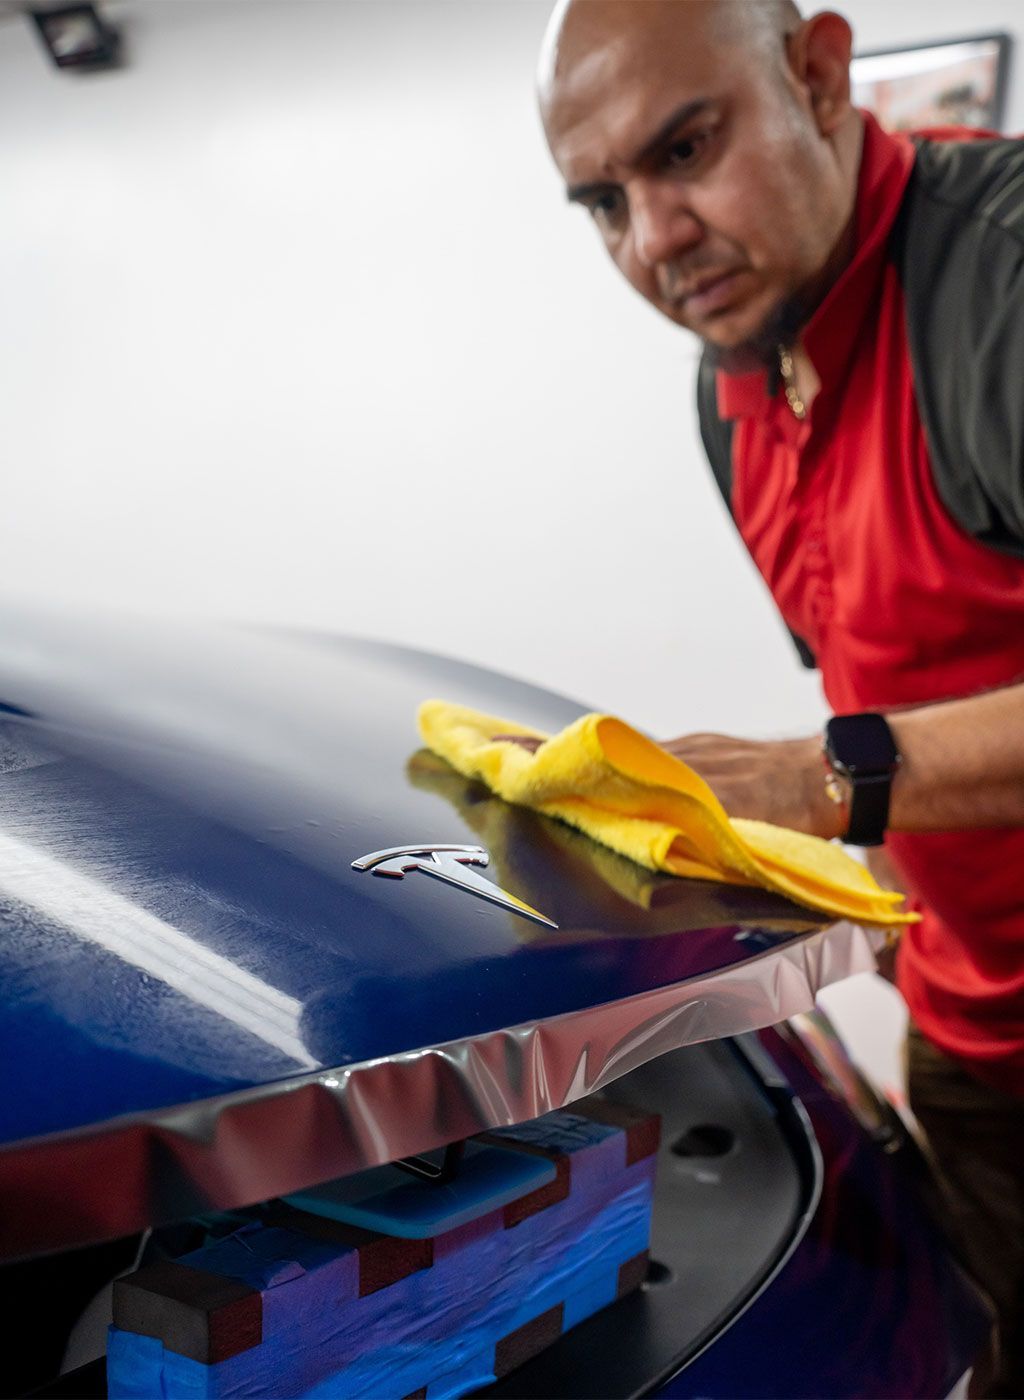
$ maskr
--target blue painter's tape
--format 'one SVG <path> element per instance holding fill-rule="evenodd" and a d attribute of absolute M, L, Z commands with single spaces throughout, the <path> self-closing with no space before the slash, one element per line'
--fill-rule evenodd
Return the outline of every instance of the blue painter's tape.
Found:
<path fill-rule="evenodd" d="M 232 1235 L 211 1243 L 188 1257 L 191 1262 L 208 1272 L 236 1279 L 261 1292 L 293 1281 L 308 1271 L 337 1258 L 340 1248 L 320 1243 L 311 1249 L 304 1238 L 284 1229 L 264 1226 L 258 1222 L 250 1222 Z"/>
<path fill-rule="evenodd" d="M 464 1360 L 460 1365 L 429 1381 L 427 1385 L 427 1400 L 455 1400 L 494 1381 L 494 1349 L 492 1345 L 485 1352 Z"/>
<path fill-rule="evenodd" d="M 550 1150 L 572 1154 L 614 1137 L 625 1138 L 622 1129 L 585 1118 L 570 1111 L 561 1110 L 511 1128 L 492 1130 L 491 1136 L 535 1144 Z"/>
<path fill-rule="evenodd" d="M 578 1290 L 566 1299 L 563 1317 L 563 1329 L 567 1330 L 615 1301 L 618 1293 L 618 1268 L 616 1267 L 596 1277 L 585 1287 Z M 647 1247 L 646 1242 L 638 1252 Z"/>
<path fill-rule="evenodd" d="M 108 1394 L 122 1400 L 150 1400 L 165 1393 L 162 1389 L 155 1389 L 164 1371 L 165 1355 L 163 1345 L 159 1339 L 126 1332 L 111 1326 L 108 1330 L 107 1366 L 109 1381 Z"/>
<path fill-rule="evenodd" d="M 648 1159 L 611 1174 L 582 1170 L 568 1198 L 530 1216 L 514 1227 L 468 1232 L 461 1248 L 435 1248 L 435 1264 L 367 1297 L 355 1297 L 356 1255 L 288 1232 L 251 1227 L 235 1238 L 231 1252 L 223 1239 L 180 1262 L 250 1280 L 263 1271 L 263 1343 L 211 1367 L 164 1350 L 160 1343 L 111 1330 L 108 1354 L 108 1383 L 111 1400 L 159 1396 L 188 1398 L 297 1396 L 339 1400 L 397 1399 L 427 1384 L 430 1400 L 451 1400 L 492 1380 L 494 1349 L 500 1339 L 561 1303 L 569 1326 L 614 1299 L 619 1266 L 648 1247 L 654 1164 Z M 276 1274 L 260 1256 L 281 1250 L 301 1273 Z M 255 1267 L 240 1260 L 251 1250 L 258 1259 Z"/>
<path fill-rule="evenodd" d="M 582 1284 L 605 1285 L 594 1297 L 599 1304 L 612 1299 L 619 1266 L 648 1246 L 650 1195 L 640 1181 L 594 1216 L 586 1235 L 569 1242 L 564 1236 L 528 1241 L 527 1228 L 539 1236 L 539 1224 L 560 1206 L 551 1207 L 512 1230 L 498 1231 L 439 1264 L 342 1309 L 314 1302 L 299 1315 L 285 1305 L 288 1287 L 275 1289 L 264 1297 L 264 1344 L 212 1366 L 164 1351 L 154 1375 L 152 1350 L 141 1356 L 122 1344 L 126 1335 L 112 1329 L 107 1361 L 110 1400 L 159 1395 L 180 1397 L 331 1395 L 340 1400 L 398 1398 L 489 1353 L 501 1338 L 579 1292 Z M 511 1269 L 516 1258 L 530 1257 L 530 1264 Z M 585 1316 L 581 1303 L 574 1320 Z"/>

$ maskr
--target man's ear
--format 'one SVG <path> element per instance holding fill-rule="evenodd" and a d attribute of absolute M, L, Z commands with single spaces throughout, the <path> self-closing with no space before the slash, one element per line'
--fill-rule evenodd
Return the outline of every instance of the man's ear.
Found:
<path fill-rule="evenodd" d="M 787 39 L 787 50 L 790 66 L 794 76 L 807 95 L 820 133 L 830 137 L 850 112 L 850 84 L 849 69 L 852 53 L 852 32 L 847 20 L 836 12 L 824 11 L 805 20 Z"/>

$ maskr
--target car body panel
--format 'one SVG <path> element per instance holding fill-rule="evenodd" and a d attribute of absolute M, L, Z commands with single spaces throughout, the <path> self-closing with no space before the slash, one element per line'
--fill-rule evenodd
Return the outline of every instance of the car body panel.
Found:
<path fill-rule="evenodd" d="M 736 935 L 750 925 L 777 923 L 771 939 L 798 938 L 825 922 L 769 895 L 655 877 L 541 816 L 508 807 L 422 751 L 414 728 L 417 703 L 437 691 L 551 729 L 573 719 L 580 706 L 484 672 L 397 648 L 232 630 L 205 633 L 127 623 L 96 625 L 7 614 L 0 626 L 0 695 L 6 763 L 0 786 L 0 884 L 6 933 L 0 954 L 6 995 L 0 1057 L 6 1067 L 0 1104 L 0 1142 L 73 1129 L 124 1114 L 163 1107 L 580 1010 L 716 971 L 764 950 Z M 352 861 L 371 850 L 418 840 L 473 842 L 483 836 L 493 856 L 489 876 L 557 921 L 556 933 L 420 875 L 387 881 L 352 869 Z M 17 1067 L 27 1058 L 36 1068 L 30 1085 Z"/>
<path fill-rule="evenodd" d="M 865 1395 L 884 1400 L 950 1396 L 978 1359 L 991 1331 L 992 1315 L 984 1299 L 951 1256 L 949 1247 L 924 1203 L 931 1188 L 925 1162 L 910 1140 L 884 1147 L 872 1141 L 841 1099 L 828 1089 L 807 1057 L 771 1030 L 760 1036 L 787 1092 L 800 1103 L 821 1156 L 821 1193 L 799 1240 L 774 1277 L 726 1327 L 717 1329 L 701 1354 L 651 1392 L 667 1400 L 726 1400 L 746 1394 L 790 1400 L 857 1400 Z"/>

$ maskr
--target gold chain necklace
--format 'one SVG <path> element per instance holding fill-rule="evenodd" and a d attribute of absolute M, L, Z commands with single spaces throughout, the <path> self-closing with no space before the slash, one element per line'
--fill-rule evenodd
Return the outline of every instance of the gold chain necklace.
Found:
<path fill-rule="evenodd" d="M 792 353 L 782 344 L 778 344 L 779 363 L 785 396 L 790 409 L 797 420 L 802 421 L 806 419 L 807 409 L 796 384 L 796 379 Z"/>

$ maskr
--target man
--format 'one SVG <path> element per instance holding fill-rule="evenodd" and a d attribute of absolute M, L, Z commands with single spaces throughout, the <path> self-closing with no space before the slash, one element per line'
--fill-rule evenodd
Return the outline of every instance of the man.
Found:
<path fill-rule="evenodd" d="M 850 26 L 836 13 L 802 19 L 789 0 L 566 0 L 555 13 L 541 64 L 540 98 L 547 138 L 572 200 L 589 210 L 618 269 L 658 310 L 705 342 L 698 389 L 703 441 L 739 529 L 805 656 L 818 665 L 832 711 L 824 762 L 821 736 L 775 743 L 693 734 L 666 745 L 708 779 L 730 812 L 860 844 L 884 844 L 923 919 L 903 937 L 897 974 L 914 1022 L 909 1057 L 911 1102 L 940 1161 L 962 1249 L 999 1310 L 1003 1366 L 989 1393 L 1024 1396 L 1024 656 L 1024 144 L 946 131 L 915 140 L 887 135 L 849 103 Z"/>

